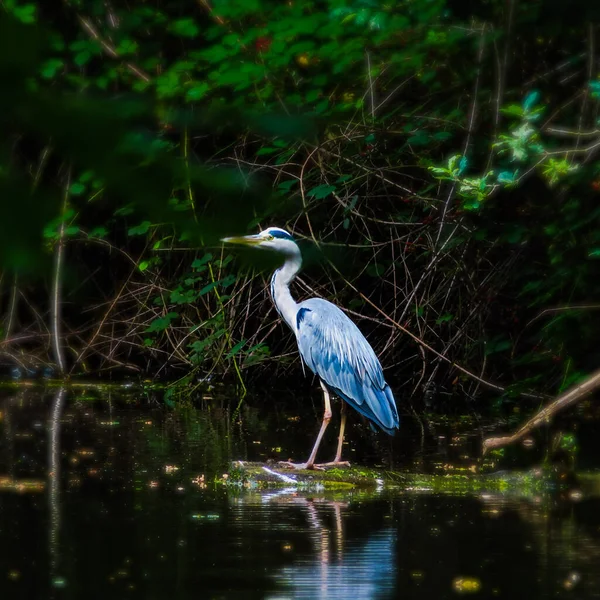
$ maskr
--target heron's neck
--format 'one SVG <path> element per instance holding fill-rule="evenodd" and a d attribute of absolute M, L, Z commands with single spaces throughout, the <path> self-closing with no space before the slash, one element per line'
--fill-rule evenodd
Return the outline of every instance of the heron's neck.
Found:
<path fill-rule="evenodd" d="M 302 262 L 299 250 L 297 254 L 287 257 L 286 261 L 282 267 L 275 271 L 271 280 L 271 292 L 275 306 L 282 317 L 291 329 L 295 332 L 297 328 L 296 324 L 297 304 L 290 292 L 289 286 L 295 277 L 301 266 Z"/>

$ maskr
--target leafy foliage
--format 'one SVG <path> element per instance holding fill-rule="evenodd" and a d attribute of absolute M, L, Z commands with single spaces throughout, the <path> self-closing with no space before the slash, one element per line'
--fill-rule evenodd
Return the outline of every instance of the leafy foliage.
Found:
<path fill-rule="evenodd" d="M 522 0 L 512 13 L 502 0 L 471 4 L 450 0 L 278 2 L 268 0 L 113 4 L 98 0 L 52 8 L 40 2 L 5 1 L 0 23 L 0 72 L 6 92 L 0 98 L 1 119 L 8 133 L 0 143 L 0 192 L 11 204 L 1 209 L 0 263 L 9 283 L 28 273 L 47 273 L 59 247 L 67 247 L 65 285 L 83 306 L 94 306 L 89 322 L 77 321 L 67 342 L 81 357 L 96 352 L 96 368 L 122 367 L 161 375 L 232 370 L 240 382 L 245 368 L 262 364 L 273 354 L 284 368 L 293 340 L 283 335 L 256 271 L 272 267 L 244 256 L 245 266 L 222 253 L 216 242 L 221 235 L 276 223 L 313 243 L 304 248 L 312 290 L 370 318 L 361 323 L 387 365 L 402 364 L 415 392 L 429 399 L 434 388 L 455 395 L 478 394 L 480 385 L 458 376 L 434 355 L 418 353 L 365 298 L 446 357 L 487 378 L 508 382 L 507 396 L 531 388 L 563 389 L 599 362 L 593 316 L 599 285 L 595 272 L 600 254 L 598 135 L 599 78 L 582 65 L 595 46 L 586 36 L 597 13 L 581 3 L 563 30 L 564 10 L 556 3 Z M 110 261 L 110 269 L 97 270 L 100 261 Z M 11 283 L 1 290 L 8 301 Z"/>

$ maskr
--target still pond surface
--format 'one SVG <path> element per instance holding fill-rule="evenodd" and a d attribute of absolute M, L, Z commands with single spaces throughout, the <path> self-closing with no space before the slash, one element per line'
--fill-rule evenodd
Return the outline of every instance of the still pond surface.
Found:
<path fill-rule="evenodd" d="M 169 410 L 144 399 L 95 398 L 85 391 L 51 392 L 20 390 L 0 393 L 0 598 L 221 599 L 248 598 L 287 599 L 456 598 L 600 598 L 600 500 L 592 494 L 570 500 L 552 493 L 539 496 L 436 493 L 423 489 L 317 490 L 304 492 L 293 487 L 267 490 L 225 484 L 223 476 L 231 459 L 266 460 L 270 455 L 301 454 L 309 448 L 318 423 L 314 416 L 259 415 L 246 408 L 233 420 L 227 402 L 210 402 L 203 407 Z M 435 444 L 417 444 L 418 426 L 403 430 L 406 461 L 395 468 L 432 470 L 431 466 L 468 455 L 468 436 L 448 445 L 452 433 L 436 431 Z M 347 450 L 355 460 L 375 461 L 372 453 L 382 449 L 372 443 L 360 451 L 349 442 Z M 349 437 L 372 436 L 357 422 Z"/>

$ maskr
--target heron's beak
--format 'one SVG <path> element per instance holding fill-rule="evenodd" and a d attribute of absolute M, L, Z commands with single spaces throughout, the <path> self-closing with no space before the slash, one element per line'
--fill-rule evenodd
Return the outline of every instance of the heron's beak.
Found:
<path fill-rule="evenodd" d="M 259 235 L 247 235 L 249 236 L 230 237 L 222 238 L 221 241 L 226 243 L 242 245 L 257 245 L 261 243 L 264 239 Z"/>

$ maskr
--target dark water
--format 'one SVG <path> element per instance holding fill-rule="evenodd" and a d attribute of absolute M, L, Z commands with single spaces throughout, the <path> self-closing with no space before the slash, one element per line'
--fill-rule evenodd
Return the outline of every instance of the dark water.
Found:
<path fill-rule="evenodd" d="M 245 410 L 233 423 L 226 403 L 210 402 L 201 410 L 189 408 L 171 412 L 143 401 L 126 403 L 115 399 L 95 399 L 83 391 L 51 394 L 21 391 L 0 393 L 0 598 L 143 598 L 147 599 L 312 598 L 424 598 L 441 599 L 464 595 L 479 598 L 600 598 L 600 500 L 589 493 L 576 502 L 554 497 L 453 496 L 412 491 L 346 491 L 301 493 L 294 489 L 263 491 L 224 485 L 222 477 L 230 458 L 255 459 L 296 451 L 295 442 L 306 448 L 317 421 L 313 421 L 307 438 L 303 422 L 281 415 L 275 420 Z M 348 446 L 360 459 L 381 451 L 387 461 L 385 442 L 376 442 L 362 450 Z M 445 444 L 429 449 L 433 460 L 449 458 Z M 418 462 L 426 469 L 428 456 L 413 440 Z"/>

